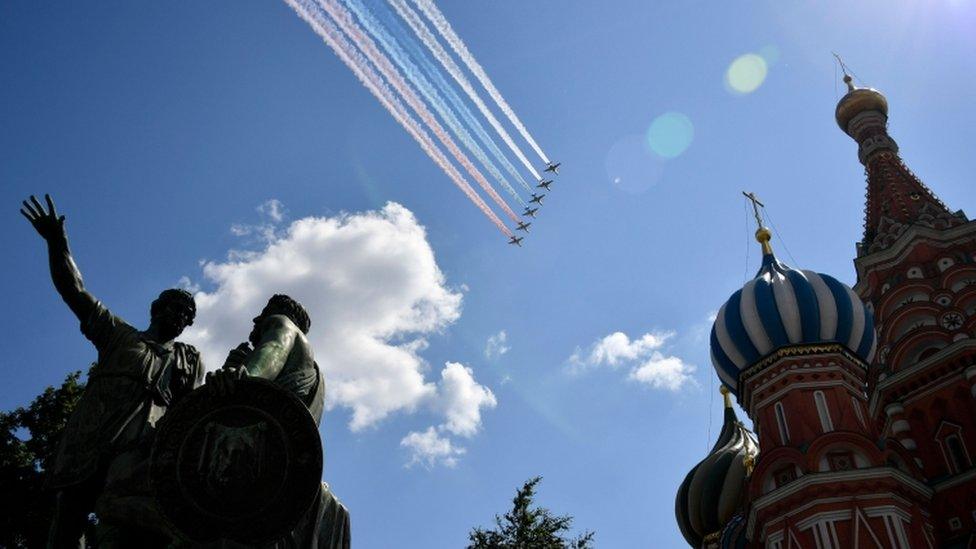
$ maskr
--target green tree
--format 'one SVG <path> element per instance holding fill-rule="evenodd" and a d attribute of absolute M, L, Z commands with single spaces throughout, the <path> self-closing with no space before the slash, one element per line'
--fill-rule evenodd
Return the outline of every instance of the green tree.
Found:
<path fill-rule="evenodd" d="M 532 506 L 536 488 L 542 477 L 535 477 L 525 482 L 513 500 L 513 508 L 502 517 L 495 515 L 496 528 L 489 530 L 475 527 L 469 534 L 469 549 L 592 549 L 594 533 L 589 531 L 570 539 L 566 537 L 572 525 L 573 518 L 569 515 L 555 516 L 546 508 Z"/>
<path fill-rule="evenodd" d="M 52 494 L 44 488 L 44 474 L 54 458 L 60 434 L 84 389 L 80 371 L 69 374 L 59 388 L 49 387 L 28 405 L 9 412 L 0 412 L 0 504 L 0 547 L 44 547 L 53 508 Z"/>

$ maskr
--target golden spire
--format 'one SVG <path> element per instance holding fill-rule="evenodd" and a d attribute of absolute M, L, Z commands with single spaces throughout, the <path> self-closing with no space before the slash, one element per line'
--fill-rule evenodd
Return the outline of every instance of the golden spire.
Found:
<path fill-rule="evenodd" d="M 730 395 L 730 390 L 724 384 L 720 386 L 720 392 L 723 396 L 724 402 L 724 408 L 731 408 L 732 406 Z"/>
<path fill-rule="evenodd" d="M 847 93 L 839 100 L 835 112 L 835 119 L 842 130 L 848 134 L 848 126 L 853 118 L 866 111 L 876 111 L 887 117 L 888 107 L 886 97 L 875 89 L 858 87 L 853 84 L 853 79 L 856 75 L 837 54 L 833 53 L 843 73 L 843 81 L 847 87 Z M 897 153 L 897 147 L 892 140 L 893 150 Z M 857 140 L 857 136 L 851 135 Z M 870 133 L 864 135 L 875 135 Z"/>
<path fill-rule="evenodd" d="M 769 255 L 773 253 L 772 248 L 769 242 L 772 236 L 770 230 L 764 226 L 761 214 L 759 208 L 764 206 L 755 195 L 754 193 L 742 191 L 742 194 L 751 201 L 754 210 L 754 214 L 758 228 L 755 234 L 756 240 L 761 244 L 764 255 Z"/>
<path fill-rule="evenodd" d="M 832 52 L 835 58 L 840 66 L 843 73 L 843 82 L 848 86 L 848 92 L 854 91 L 857 88 L 852 84 L 853 79 L 851 75 L 853 73 L 843 61 L 840 56 L 836 52 Z"/>

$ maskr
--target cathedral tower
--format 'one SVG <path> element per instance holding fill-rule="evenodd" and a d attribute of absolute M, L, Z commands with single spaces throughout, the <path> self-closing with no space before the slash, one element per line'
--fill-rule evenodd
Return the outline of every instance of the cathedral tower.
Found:
<path fill-rule="evenodd" d="M 828 275 L 790 267 L 777 259 L 771 247 L 769 231 L 761 225 L 755 236 L 763 248 L 762 265 L 755 278 L 730 297 L 717 314 L 711 337 L 712 361 L 723 384 L 737 396 L 739 403 L 753 421 L 761 450 L 748 482 L 744 532 L 755 547 L 873 547 L 874 540 L 895 540 L 881 545 L 906 548 L 924 545 L 928 532 L 927 513 L 931 492 L 904 463 L 910 457 L 878 448 L 874 425 L 868 420 L 868 383 L 877 345 L 872 315 L 852 289 Z"/>
<path fill-rule="evenodd" d="M 967 538 L 976 528 L 976 469 L 972 466 L 976 455 L 976 301 L 976 223 L 969 222 L 962 211 L 953 212 L 905 166 L 887 129 L 888 100 L 877 90 L 853 87 L 850 76 L 844 77 L 850 91 L 837 104 L 836 119 L 841 128 L 859 144 L 858 156 L 868 175 L 864 233 L 855 262 L 858 281 L 854 288 L 873 313 L 879 333 L 878 362 L 870 379 L 869 413 L 883 447 L 898 448 L 908 454 L 933 492 L 932 510 L 937 537 L 943 545 Z"/>
<path fill-rule="evenodd" d="M 836 106 L 836 123 L 858 143 L 858 156 L 868 177 L 864 230 L 854 261 L 858 280 L 853 290 L 828 275 L 789 267 L 776 258 L 755 197 L 750 194 L 759 228 L 755 235 L 763 250 L 762 264 L 755 278 L 730 297 L 717 314 L 710 341 L 713 365 L 725 391 L 734 395 L 752 420 L 761 452 L 719 445 L 688 476 L 679 489 L 676 512 L 682 532 L 693 547 L 927 548 L 976 546 L 976 226 L 960 211 L 952 211 L 901 161 L 897 144 L 887 132 L 888 101 L 878 90 L 855 87 L 846 75 L 848 91 Z M 745 469 L 728 466 L 740 459 Z"/>

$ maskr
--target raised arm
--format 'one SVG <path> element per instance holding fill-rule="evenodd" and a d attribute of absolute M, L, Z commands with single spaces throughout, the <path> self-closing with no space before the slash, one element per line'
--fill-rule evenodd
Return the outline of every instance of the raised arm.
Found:
<path fill-rule="evenodd" d="M 273 380 L 283 368 L 294 345 L 298 330 L 287 318 L 281 315 L 272 315 L 263 320 L 265 324 L 260 342 L 249 355 L 244 365 L 248 375 Z"/>
<path fill-rule="evenodd" d="M 51 275 L 55 288 L 72 311 L 80 321 L 85 322 L 95 308 L 97 300 L 85 290 L 82 277 L 71 255 L 64 226 L 65 216 L 58 216 L 54 203 L 48 194 L 44 196 L 48 207 L 47 212 L 32 194 L 29 202 L 25 200 L 20 211 L 31 223 L 40 236 L 47 242 Z"/>

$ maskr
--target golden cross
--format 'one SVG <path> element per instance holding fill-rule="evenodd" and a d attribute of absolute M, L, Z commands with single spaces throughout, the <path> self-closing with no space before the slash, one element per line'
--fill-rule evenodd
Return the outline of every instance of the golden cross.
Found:
<path fill-rule="evenodd" d="M 750 200 L 752 204 L 754 210 L 754 214 L 758 227 L 762 229 L 763 224 L 760 212 L 758 207 L 763 207 L 764 209 L 764 204 L 757 198 L 753 192 L 748 192 L 742 191 L 742 194 Z"/>
<path fill-rule="evenodd" d="M 835 57 L 841 68 L 844 75 L 843 80 L 848 87 L 848 91 L 854 91 L 855 87 L 852 82 L 853 78 L 852 77 L 853 73 L 850 69 L 836 52 L 832 52 L 833 56 Z"/>

